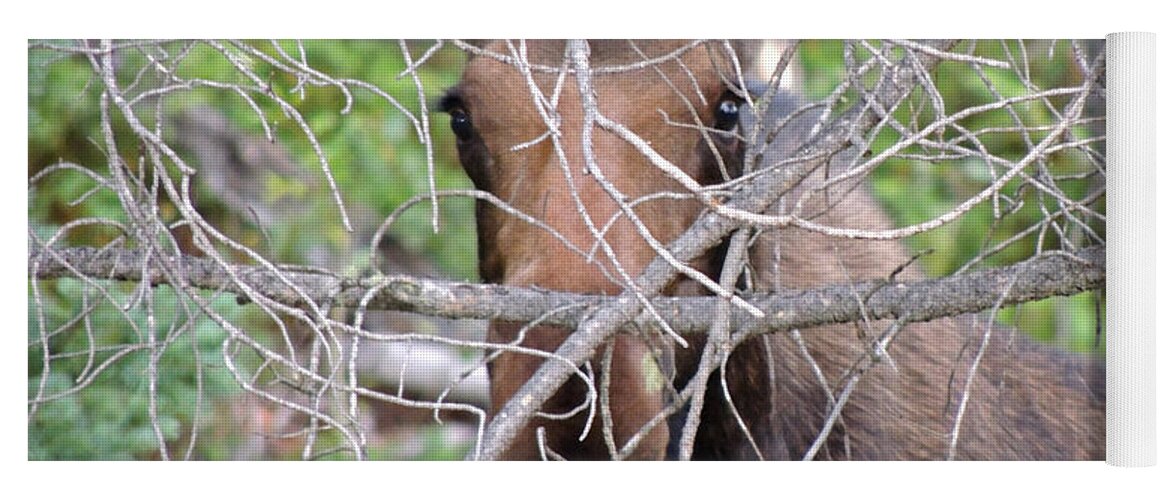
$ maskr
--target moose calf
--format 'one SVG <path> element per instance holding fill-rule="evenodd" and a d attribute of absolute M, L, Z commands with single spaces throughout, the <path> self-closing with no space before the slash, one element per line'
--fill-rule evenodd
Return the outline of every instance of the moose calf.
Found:
<path fill-rule="evenodd" d="M 560 234 L 574 249 L 548 231 L 481 200 L 476 207 L 481 275 L 486 282 L 592 294 L 621 293 L 621 272 L 636 277 L 656 255 L 602 185 L 584 171 L 589 153 L 604 177 L 629 200 L 640 200 L 634 211 L 657 241 L 672 242 L 698 218 L 703 206 L 692 197 L 652 195 L 687 191 L 625 139 L 596 127 L 592 132 L 592 152 L 581 145 L 585 110 L 572 74 L 559 83 L 557 71 L 566 60 L 565 41 L 529 41 L 522 53 L 518 45 L 495 40 L 469 59 L 461 82 L 445 95 L 440 108 L 450 115 L 462 165 L 477 188 L 489 192 Z M 946 459 L 981 459 L 1100 460 L 1104 458 L 1104 373 L 1100 363 L 1051 349 L 995 328 L 971 386 L 960 430 L 952 446 L 951 436 L 968 366 L 985 333 L 985 319 L 961 317 L 904 325 L 888 348 L 889 360 L 875 365 L 862 375 L 817 456 L 826 459 Z M 854 325 L 833 325 L 756 337 L 735 348 L 724 373 L 736 412 L 730 410 L 717 374 L 710 381 L 692 456 L 699 459 L 756 459 L 783 459 L 801 459 L 822 430 L 833 406 L 823 378 L 837 395 L 839 379 L 869 354 L 874 335 L 890 327 L 890 321 L 873 321 L 865 340 Z M 716 184 L 738 174 L 742 147 L 732 133 L 740 124 L 742 99 L 725 45 L 666 41 L 590 41 L 590 67 L 632 66 L 625 71 L 594 71 L 597 111 L 641 137 L 659 154 L 702 185 Z M 909 259 L 898 242 L 849 240 L 787 228 L 763 233 L 750 251 L 754 287 L 767 290 L 803 289 L 886 276 Z M 673 370 L 666 369 L 652 342 L 629 331 L 614 338 L 609 393 L 615 439 L 619 448 L 665 407 L 665 371 L 680 391 L 696 371 L 704 336 L 688 338 L 689 348 L 675 350 Z M 571 459 L 605 459 L 611 457 L 597 423 L 583 441 L 584 411 L 568 419 L 534 418 L 511 445 L 505 459 L 541 458 L 536 429 L 544 426 L 547 450 Z M 888 229 L 890 222 L 863 186 L 809 198 L 801 214 L 828 226 L 868 229 Z M 506 351 L 489 363 L 493 416 L 534 373 L 545 359 Z M 630 458 L 661 459 L 675 455 L 682 410 L 670 424 L 661 424 L 645 435 Z M 545 414 L 569 413 L 585 401 L 586 387 L 571 380 L 543 406 Z M 525 331 L 521 346 L 553 352 L 571 332 L 539 325 Z M 809 119 L 792 121 L 768 153 L 773 161 L 791 154 L 810 126 Z M 515 343 L 523 325 L 497 321 L 490 324 L 489 341 Z M 717 280 L 724 257 L 718 249 L 690 264 Z M 705 293 L 698 284 L 682 278 L 665 291 L 675 296 Z M 789 113 L 797 100 L 781 95 L 767 121 Z M 492 53 L 514 58 L 525 55 L 532 77 Z M 556 105 L 555 114 L 537 109 L 534 88 Z M 603 231 L 613 257 L 597 249 L 594 231 Z M 793 199 L 824 175 L 819 171 L 786 197 Z M 899 278 L 922 276 L 912 265 Z M 559 134 L 548 135 L 549 123 L 559 124 Z"/>

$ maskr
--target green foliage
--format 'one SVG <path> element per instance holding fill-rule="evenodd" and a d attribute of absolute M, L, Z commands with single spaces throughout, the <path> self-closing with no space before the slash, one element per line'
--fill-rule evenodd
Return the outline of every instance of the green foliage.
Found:
<path fill-rule="evenodd" d="M 384 216 L 428 188 L 427 154 L 409 119 L 380 98 L 364 91 L 355 91 L 353 107 L 347 115 L 339 114 L 345 104 L 344 94 L 335 88 L 308 88 L 299 107 L 316 134 L 340 190 L 347 202 Z M 322 72 L 365 81 L 383 90 L 414 113 L 420 110 L 416 88 L 410 76 L 397 77 L 406 68 L 399 49 L 389 42 L 373 41 L 305 41 L 308 64 Z M 442 200 L 440 232 L 432 232 L 429 206 L 426 202 L 413 208 L 394 229 L 393 235 L 410 250 L 430 253 L 449 274 L 471 280 L 476 276 L 474 227 L 470 200 Z M 463 188 L 471 186 L 455 158 L 448 134 L 444 133 L 446 117 L 432 112 L 429 116 L 435 156 L 435 182 L 438 189 Z M 430 99 L 457 81 L 463 57 L 460 52 L 446 49 L 420 68 L 418 74 Z M 336 207 L 328 194 L 310 198 L 321 202 L 306 216 L 319 231 L 299 233 L 301 238 L 326 235 L 334 245 L 345 245 L 346 236 Z M 297 144 L 294 152 L 302 164 L 320 177 L 319 163 L 299 127 L 287 121 L 277 128 L 287 144 Z M 277 90 L 290 90 L 298 83 L 286 74 L 284 79 L 272 82 Z M 319 241 L 305 240 L 295 246 L 300 251 L 286 257 L 294 258 Z M 415 44 L 411 51 L 417 58 L 429 44 Z M 259 75 L 272 70 L 257 62 Z M 235 106 L 239 114 L 249 115 L 247 107 Z M 279 116 L 279 110 L 272 109 L 269 116 Z M 306 221 L 295 221 L 303 228 Z M 285 50 L 294 50 L 290 43 Z"/>
<path fill-rule="evenodd" d="M 29 85 L 28 90 L 29 107 L 28 122 L 29 162 L 30 173 L 48 162 L 60 159 L 78 162 L 89 158 L 78 155 L 87 137 L 96 137 L 98 108 L 91 105 L 97 94 L 91 84 L 93 76 L 88 63 L 83 58 L 61 56 L 47 51 L 30 51 L 28 62 Z"/>
<path fill-rule="evenodd" d="M 240 391 L 224 365 L 219 351 L 226 333 L 209 318 L 199 313 L 188 315 L 176 294 L 162 287 L 154 292 L 153 335 L 160 348 L 148 349 L 151 319 L 144 308 L 133 308 L 124 314 L 109 302 L 96 299 L 94 292 L 76 279 L 61 279 L 45 283 L 41 293 L 43 318 L 52 369 L 44 370 L 45 343 L 41 342 L 42 315 L 37 314 L 30 297 L 28 340 L 28 398 L 63 394 L 39 405 L 28 424 L 29 460 L 133 459 L 157 456 L 159 442 L 149 417 L 150 396 L 148 371 L 149 357 L 157 354 L 156 405 L 160 432 L 174 453 L 196 419 L 210 419 L 213 401 Z M 55 332 L 79 312 L 84 304 L 96 304 L 87 325 L 82 322 Z M 127 303 L 134 293 L 133 286 L 107 287 L 116 303 Z M 223 297 L 213 300 L 211 306 L 230 317 L 230 311 L 238 309 L 231 298 Z M 174 325 L 195 322 L 187 335 L 171 336 Z M 199 454 L 215 443 L 196 441 Z"/>
<path fill-rule="evenodd" d="M 931 275 L 949 275 L 991 247 L 1029 229 L 1048 212 L 1057 212 L 1061 209 L 1051 197 L 1041 197 L 1018 177 L 1000 189 L 999 207 L 984 202 L 954 222 L 907 239 L 913 250 L 934 250 L 920 260 Z M 895 156 L 883 162 L 870 176 L 871 188 L 900 227 L 927 221 L 951 211 L 959 202 L 979 194 L 994 178 L 990 166 L 973 158 L 933 162 Z M 1039 339 L 1055 341 L 1079 350 L 1101 350 L 1103 343 L 1094 341 L 1097 332 L 1094 321 L 1094 293 L 1068 298 L 1059 297 L 1015 307 L 1017 321 L 1006 321 L 1015 314 L 1006 310 L 999 315 L 1003 322 L 1015 324 Z M 987 83 L 966 63 L 945 61 L 932 72 L 948 114 L 1008 97 L 1028 95 L 1030 87 L 1013 69 L 983 68 Z M 988 40 L 975 43 L 974 55 L 1000 60 L 1028 61 L 1031 83 L 1041 89 L 1076 86 L 1082 82 L 1067 40 L 1057 44 L 1049 58 L 1047 43 L 1024 47 Z M 817 100 L 830 94 L 846 74 L 841 40 L 813 40 L 802 42 L 800 53 L 808 96 Z M 1018 117 L 1026 127 L 1052 126 L 1057 121 L 1041 102 L 1029 101 L 965 118 L 959 123 L 969 131 L 1016 126 Z M 980 136 L 981 143 L 993 154 L 1013 161 L 1023 158 L 1037 144 L 1048 132 L 1040 130 L 1023 135 L 1019 132 L 991 132 Z M 901 123 L 925 125 L 939 118 L 924 91 L 919 90 L 894 113 Z M 993 267 L 1014 263 L 1032 256 L 1039 250 L 1036 232 L 986 259 L 983 264 Z M 1046 163 L 1054 177 L 1087 171 L 1087 167 L 1081 155 L 1055 154 Z M 889 125 L 878 132 L 870 151 L 877 154 L 893 146 L 901 136 Z M 1061 183 L 1062 189 L 1075 200 L 1095 187 L 1092 179 L 1075 179 Z M 1041 238 L 1041 250 L 1058 249 L 1060 241 L 1051 230 Z M 1081 124 L 1073 129 L 1075 137 L 1091 137 L 1090 128 Z M 840 105 L 844 108 L 858 100 L 857 94 L 849 91 Z M 933 153 L 917 144 L 903 151 L 912 154 Z M 953 128 L 941 137 L 945 140 L 963 140 Z M 865 50 L 855 48 L 855 58 L 860 61 L 870 56 Z M 1091 225 L 1098 234 L 1105 234 L 1103 223 Z M 1104 198 L 1096 208 L 1105 213 Z M 1006 168 L 997 164 L 996 170 L 1002 174 Z M 1057 109 L 1065 103 L 1058 99 Z"/>
<path fill-rule="evenodd" d="M 146 372 L 151 350 L 132 350 L 93 377 L 99 366 L 126 347 L 145 342 L 147 314 L 139 306 L 124 313 L 74 279 L 41 283 L 40 312 L 29 289 L 29 396 L 76 391 L 39 405 L 29 422 L 29 459 L 123 459 L 157 457 L 159 443 L 148 416 L 149 395 Z M 346 95 L 335 86 L 295 88 L 299 81 L 261 59 L 229 47 L 227 56 L 209 45 L 168 43 L 171 53 L 188 50 L 175 74 L 231 84 L 252 85 L 234 66 L 232 58 L 261 75 L 269 75 L 272 92 L 290 102 L 305 119 L 314 134 L 351 217 L 369 211 L 376 222 L 428 188 L 427 154 L 410 120 L 382 98 L 366 90 L 353 90 L 353 104 L 345 115 Z M 337 269 L 353 272 L 368 261 L 362 236 L 346 232 L 319 159 L 304 130 L 271 99 L 253 93 L 260 115 L 235 91 L 198 88 L 164 99 L 157 107 L 168 120 L 198 106 L 212 106 L 243 131 L 263 137 L 265 120 L 311 182 L 307 184 L 277 175 L 265 178 L 266 200 L 294 197 L 308 201 L 302 210 L 262 229 L 245 214 L 234 213 L 219 200 L 221 194 L 202 187 L 196 194 L 202 216 L 230 236 L 278 262 L 307 263 L 310 253 L 325 246 L 334 254 L 351 257 Z M 241 390 L 224 367 L 220 351 L 226 332 L 203 314 L 188 319 L 173 292 L 162 286 L 153 291 L 156 337 L 169 341 L 158 360 L 157 407 L 161 432 L 172 454 L 185 450 L 191 433 L 211 421 L 211 412 Z M 63 160 L 108 175 L 108 161 L 99 126 L 100 84 L 87 57 L 37 49 L 29 50 L 29 176 Z M 323 73 L 371 83 L 418 116 L 422 104 L 411 76 L 398 77 L 407 66 L 394 41 L 306 41 L 306 63 Z M 450 276 L 471 280 L 477 273 L 471 200 L 441 199 L 439 233 L 432 232 L 430 207 L 426 201 L 406 213 L 390 233 L 410 251 L 426 253 Z M 93 218 L 129 223 L 119 196 L 77 171 L 50 172 L 29 195 L 28 214 L 30 228 L 43 241 L 69 222 Z M 434 178 L 438 189 L 471 187 L 455 157 L 444 114 L 428 113 L 434 145 Z M 417 71 L 430 100 L 457 81 L 464 55 L 447 47 Z M 120 85 L 148 87 L 162 82 L 154 71 L 138 72 L 148 63 L 147 52 L 130 49 L 117 52 Z M 264 315 L 220 297 L 214 304 L 225 316 L 236 318 L 263 342 L 271 342 L 276 329 Z M 101 246 L 120 236 L 112 225 L 73 227 L 58 244 Z M 240 436 L 219 432 L 198 437 L 196 457 L 229 458 Z M 141 153 L 132 140 L 118 142 L 119 154 L 130 169 L 138 169 Z M 86 306 L 97 304 L 88 323 L 78 322 L 56 333 Z M 50 368 L 44 369 L 45 350 L 39 342 L 42 316 L 49 339 Z M 173 339 L 167 339 L 169 325 L 192 320 L 196 324 Z M 132 285 L 117 286 L 114 302 L 125 305 L 134 291 Z M 163 202 L 160 214 L 166 223 L 180 220 L 176 207 Z M 143 122 L 154 123 L 154 104 L 138 106 Z M 412 55 L 417 59 L 432 43 L 410 43 Z M 164 136 L 174 145 L 172 122 L 164 121 Z M 130 137 L 121 120 L 115 120 L 117 137 Z M 250 42 L 270 54 L 277 50 L 267 42 Z M 296 43 L 280 42 L 283 50 L 296 54 Z"/>
<path fill-rule="evenodd" d="M 427 154 L 409 119 L 383 99 L 366 90 L 353 90 L 353 105 L 345 116 L 346 95 L 336 87 L 305 87 L 303 93 L 294 91 L 298 80 L 263 61 L 234 49 L 228 51 L 259 75 L 270 75 L 273 92 L 295 105 L 314 133 L 350 214 L 367 209 L 382 218 L 428 188 Z M 97 91 L 92 68 L 84 57 L 32 50 L 29 62 L 29 175 L 63 159 L 103 172 L 107 163 L 98 135 Z M 317 156 L 303 129 L 283 113 L 276 101 L 253 95 L 277 140 L 289 150 L 315 186 L 304 197 L 310 205 L 300 215 L 283 220 L 279 227 L 266 227 L 268 243 L 251 221 L 231 221 L 215 201 L 220 193 L 200 192 L 197 198 L 206 205 L 205 217 L 237 239 L 282 262 L 305 263 L 307 253 L 324 243 L 343 254 L 358 254 L 360 250 L 346 231 Z M 322 73 L 360 80 L 376 86 L 417 115 L 421 108 L 412 77 L 398 75 L 406 67 L 397 44 L 385 41 L 305 41 L 307 63 Z M 471 280 L 477 276 L 472 200 L 441 198 L 439 233 L 432 232 L 430 205 L 425 201 L 409 211 L 392 230 L 393 236 L 412 251 L 429 253 L 450 276 Z M 56 173 L 51 180 L 52 190 L 39 189 L 29 201 L 29 220 L 57 224 L 89 216 L 125 220 L 117 196 L 107 190 L 96 191 L 81 204 L 73 203 L 95 186 L 91 179 L 71 173 Z M 163 101 L 164 114 L 171 117 L 204 104 L 223 112 L 236 126 L 259 136 L 264 133 L 261 117 L 236 92 L 200 88 Z M 446 127 L 447 117 L 435 111 L 431 101 L 428 117 L 434 143 L 434 173 L 437 189 L 466 188 L 471 186 L 459 165 Z M 249 84 L 223 53 L 205 45 L 195 45 L 175 71 L 178 75 L 234 84 Z M 464 56 L 457 49 L 445 48 L 417 70 L 429 100 L 457 81 Z M 139 77 L 135 72 L 147 62 L 142 54 L 130 50 L 119 52 L 124 70 L 118 81 L 148 83 L 150 75 Z M 98 236 L 84 231 L 70 233 L 70 244 L 103 244 Z M 274 199 L 299 186 L 279 179 L 267 183 Z M 129 141 L 120 145 L 123 158 L 134 166 L 140 154 Z M 418 58 L 431 43 L 414 43 L 410 50 Z M 283 42 L 284 51 L 296 52 L 295 44 Z M 268 49 L 268 42 L 255 42 L 255 46 Z"/>

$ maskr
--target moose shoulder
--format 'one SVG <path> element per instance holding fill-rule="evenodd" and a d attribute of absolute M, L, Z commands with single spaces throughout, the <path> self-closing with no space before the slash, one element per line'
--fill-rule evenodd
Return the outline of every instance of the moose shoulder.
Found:
<path fill-rule="evenodd" d="M 700 186 L 721 183 L 740 174 L 742 151 L 738 124 L 748 119 L 734 57 L 747 55 L 744 47 L 679 41 L 590 41 L 593 99 L 584 99 L 573 79 L 557 69 L 568 65 L 564 41 L 496 42 L 468 61 L 462 80 L 443 97 L 440 107 L 450 115 L 462 165 L 478 189 L 488 191 L 541 226 L 480 200 L 476 210 L 482 279 L 490 282 L 593 294 L 617 294 L 657 256 L 645 237 L 672 242 L 697 219 L 703 208 L 680 180 L 666 173 L 626 138 L 596 126 L 584 131 L 591 101 L 599 114 L 622 125 Z M 1104 459 L 1104 373 L 1099 363 L 1037 345 L 971 316 L 904 325 L 875 320 L 861 333 L 854 325 L 834 325 L 757 337 L 736 346 L 723 369 L 726 391 L 718 375 L 709 381 L 692 457 L 702 459 L 800 459 L 818 438 L 835 403 L 825 389 L 869 356 L 876 335 L 892 334 L 887 359 L 862 374 L 816 457 L 835 459 L 943 459 L 953 450 L 960 459 Z M 898 242 L 850 240 L 785 228 L 760 234 L 750 251 L 753 286 L 762 289 L 801 289 L 887 276 L 910 259 Z M 675 347 L 638 332 L 623 332 L 591 365 L 609 368 L 608 398 L 614 441 L 619 449 L 674 400 L 695 373 L 705 336 L 688 337 L 688 348 Z M 602 425 L 593 424 L 584 439 L 586 386 L 578 380 L 565 384 L 521 433 L 504 456 L 511 459 L 535 459 L 551 453 L 572 459 L 610 459 Z M 852 187 L 808 197 L 801 214 L 824 225 L 870 229 L 888 228 L 888 218 L 864 188 Z M 493 415 L 534 373 L 545 359 L 507 350 L 489 362 Z M 790 156 L 813 125 L 810 115 L 779 121 L 795 109 L 798 100 L 782 94 L 762 120 L 786 124 L 766 154 L 773 161 Z M 563 329 L 496 321 L 489 326 L 489 340 L 552 352 L 569 336 Z M 659 459 L 675 456 L 686 409 L 644 433 L 630 458 Z M 724 256 L 721 248 L 688 264 L 717 281 Z M 964 399 L 961 373 L 981 344 L 982 360 Z M 681 278 L 666 291 L 677 296 L 706 293 L 696 282 Z M 953 428 L 961 398 L 966 409 L 953 446 Z M 785 195 L 791 199 L 812 186 L 812 181 Z M 915 276 L 919 272 L 909 267 L 899 277 Z M 616 198 L 634 207 L 626 213 Z"/>

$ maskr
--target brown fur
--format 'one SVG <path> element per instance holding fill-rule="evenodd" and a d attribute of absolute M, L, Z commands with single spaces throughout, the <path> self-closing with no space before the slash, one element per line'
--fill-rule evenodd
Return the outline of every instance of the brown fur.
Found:
<path fill-rule="evenodd" d="M 1101 366 L 1049 350 L 996 328 L 975 382 L 957 448 L 959 459 L 1103 459 L 1104 419 Z M 845 425 L 836 429 L 819 457 L 867 459 L 945 459 L 948 438 L 967 368 L 985 329 L 982 321 L 961 317 L 907 326 L 889 350 L 898 370 L 882 363 L 865 374 L 842 414 Z M 466 110 L 475 128 L 475 138 L 460 145 L 461 160 L 478 187 L 490 191 L 523 212 L 551 226 L 585 252 L 595 240 L 581 218 L 551 139 L 515 152 L 512 147 L 540 136 L 546 130 L 522 76 L 512 67 L 488 57 L 474 57 L 444 108 Z M 715 158 L 731 158 L 729 141 L 717 138 L 714 152 L 694 129 L 664 124 L 663 113 L 677 123 L 712 123 L 716 104 L 726 95 L 729 66 L 721 45 L 698 46 L 671 62 L 631 72 L 593 75 L 600 112 L 630 128 L 691 177 L 707 184 L 721 179 Z M 778 334 L 746 342 L 732 355 L 727 376 L 734 401 L 768 459 L 800 458 L 818 433 L 827 412 L 827 398 L 790 336 Z M 491 282 L 595 294 L 618 294 L 617 271 L 599 249 L 591 262 L 539 228 L 482 203 L 477 208 L 482 278 Z M 905 250 L 895 242 L 859 242 L 785 230 L 765 234 L 751 252 L 757 284 L 766 289 L 805 288 L 885 276 L 908 258 Z M 650 341 L 627 331 L 615 339 L 610 398 L 619 447 L 663 407 L 663 388 L 654 382 L 664 358 Z M 685 191 L 622 139 L 597 127 L 593 134 L 594 153 L 604 176 L 630 199 L 661 191 Z M 569 170 L 586 212 L 600 229 L 619 208 L 584 170 L 581 136 L 583 113 L 576 83 L 571 75 L 563 85 L 558 110 Z M 537 428 L 544 427 L 548 448 L 568 458 L 607 458 L 598 421 L 585 441 L 578 441 L 585 413 L 568 420 L 533 419 L 504 457 L 527 460 L 538 457 Z M 861 339 L 853 325 L 826 326 L 801 332 L 820 368 L 833 385 L 863 354 L 884 323 L 875 323 L 870 339 Z M 696 444 L 695 458 L 755 458 L 712 379 Z M 890 225 L 880 208 L 864 190 L 858 189 L 829 197 L 843 202 L 807 207 L 820 223 L 874 229 Z M 658 241 L 672 242 L 696 219 L 702 207 L 694 201 L 658 200 L 639 205 L 636 211 Z M 545 360 L 506 352 L 489 364 L 494 415 Z M 604 235 L 627 273 L 635 277 L 656 255 L 624 218 Z M 591 42 L 593 67 L 627 64 L 641 60 L 625 41 Z M 544 405 L 547 413 L 563 413 L 583 403 L 585 385 L 573 380 Z M 675 352 L 675 388 L 681 388 L 694 372 L 703 338 L 690 338 L 692 348 Z M 529 330 L 521 345 L 553 352 L 569 334 L 560 328 L 539 327 Z M 658 426 L 641 444 L 633 458 L 664 459 L 670 437 L 666 424 Z M 529 62 L 556 67 L 561 65 L 564 42 L 528 42 Z M 513 342 L 521 325 L 492 322 L 489 341 Z M 638 42 L 648 58 L 668 53 L 684 42 Z M 546 95 L 552 94 L 556 75 L 537 72 L 534 80 Z M 718 272 L 718 255 L 692 263 L 711 276 Z M 701 293 L 693 282 L 679 282 L 667 291 L 678 295 Z M 509 55 L 507 44 L 494 41 L 486 50 Z"/>
<path fill-rule="evenodd" d="M 1100 363 L 1031 342 L 1026 336 L 995 327 L 973 383 L 958 442 L 956 458 L 978 460 L 1104 460 L 1105 447 L 1104 373 Z M 863 376 L 843 412 L 845 425 L 836 428 L 828 446 L 818 457 L 840 459 L 848 457 L 843 433 L 848 433 L 850 459 L 946 459 L 948 441 L 967 372 L 987 328 L 985 316 L 964 316 L 905 326 L 888 351 L 896 366 L 880 362 Z M 775 263 L 758 269 L 767 288 L 805 288 L 887 276 L 908 254 L 898 243 L 835 239 L 794 230 L 775 232 L 754 249 L 753 261 Z M 801 457 L 824 423 L 826 398 L 809 365 L 790 336 L 774 335 L 780 426 L 794 456 Z M 871 325 L 869 338 L 860 339 L 854 325 L 825 326 L 802 331 L 802 337 L 826 377 L 839 377 L 860 359 L 865 359 L 868 346 L 890 323 L 885 321 Z M 878 229 L 890 226 L 872 199 L 864 191 L 854 191 L 839 207 L 820 217 L 821 224 Z M 911 268 L 901 278 L 922 277 Z"/>

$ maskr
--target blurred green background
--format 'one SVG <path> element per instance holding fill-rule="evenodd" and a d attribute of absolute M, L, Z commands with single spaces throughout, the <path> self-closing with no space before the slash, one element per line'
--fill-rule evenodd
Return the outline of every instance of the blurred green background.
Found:
<path fill-rule="evenodd" d="M 344 95 L 334 87 L 306 87 L 303 98 L 292 92 L 298 81 L 253 57 L 248 62 L 258 75 L 269 75 L 272 91 L 293 103 L 315 132 L 351 214 L 368 213 L 378 222 L 411 197 L 427 191 L 426 154 L 408 120 L 384 100 L 359 90 L 351 112 L 343 116 Z M 332 269 L 360 269 L 367 264 L 360 244 L 345 230 L 314 153 L 300 128 L 269 99 L 256 99 L 307 183 L 272 174 L 264 177 L 264 190 L 273 200 L 288 197 L 302 202 L 261 231 L 255 219 L 236 212 L 210 188 L 197 193 L 202 216 L 234 238 L 276 262 L 315 264 L 314 253 L 346 256 L 352 261 L 331 263 Z M 28 422 L 29 459 L 157 459 L 155 433 L 147 416 L 147 391 L 142 375 L 148 352 L 127 354 L 95 377 L 86 389 L 42 405 Z M 160 286 L 155 292 L 156 309 L 176 316 L 157 320 L 157 325 L 194 320 L 191 337 L 171 344 L 160 361 L 159 415 L 165 437 L 182 454 L 198 421 L 193 457 L 225 460 L 249 438 L 224 419 L 241 391 L 223 365 L 220 349 L 225 334 L 213 321 L 198 315 L 188 318 L 172 291 Z M 98 122 L 98 86 L 86 57 L 30 48 L 28 66 L 28 176 L 62 160 L 107 173 Z M 49 330 L 58 328 L 91 304 L 75 279 L 40 282 L 41 304 L 35 304 L 29 282 L 28 366 L 30 399 L 43 384 L 52 393 L 68 390 L 136 338 L 125 317 L 104 301 L 90 317 L 95 339 L 86 335 L 81 323 L 66 327 L 49 343 L 53 352 L 78 352 L 78 356 L 55 359 L 45 380 L 44 351 L 39 340 L 42 319 Z M 986 187 L 991 177 L 982 164 L 891 159 L 872 176 L 872 188 L 901 225 L 934 218 Z M 912 248 L 935 250 L 920 261 L 933 276 L 951 273 L 989 246 L 1032 226 L 1041 216 L 1040 206 L 1057 207 L 1014 182 L 1002 191 L 1022 202 L 1020 209 L 994 223 L 988 202 L 943 228 L 910 238 Z M 431 232 L 429 204 L 416 205 L 391 231 L 396 243 L 410 253 L 425 256 L 443 276 L 463 280 L 476 279 L 475 231 L 471 199 L 442 199 L 440 232 Z M 420 108 L 412 78 L 398 76 L 406 67 L 396 41 L 305 41 L 308 64 L 325 74 L 362 80 L 378 86 L 414 112 Z M 1051 299 L 1003 310 L 999 319 L 1038 338 L 1081 351 L 1103 351 L 1098 333 L 1105 307 L 1097 292 Z M 30 190 L 28 216 L 30 231 L 45 239 L 67 222 L 90 216 L 127 220 L 114 194 L 102 189 L 87 197 L 95 183 L 77 173 L 53 173 Z M 471 188 L 458 163 L 446 115 L 432 111 L 437 97 L 458 79 L 465 55 L 447 45 L 418 71 L 428 95 L 438 188 Z M 1029 58 L 1033 82 L 1042 88 L 1077 85 L 1081 82 L 1068 41 L 1057 44 L 1051 58 L 1045 43 L 1023 55 L 993 40 L 978 43 L 974 53 L 994 58 Z M 204 105 L 219 111 L 237 128 L 259 136 L 264 132 L 256 112 L 233 92 L 198 89 L 164 101 L 164 113 L 175 116 Z M 841 41 L 804 41 L 799 60 L 808 97 L 824 97 L 841 81 L 844 71 Z M 944 63 L 934 72 L 949 112 L 991 100 L 991 94 L 966 64 Z M 409 451 L 391 441 L 371 447 L 372 458 L 459 459 L 465 451 L 436 436 L 436 428 L 426 426 Z M 223 53 L 195 44 L 178 70 L 185 76 L 245 84 Z M 1020 158 L 1028 148 L 1018 132 L 986 136 L 983 142 L 1004 158 Z M 1024 238 L 984 262 L 991 267 L 1015 262 L 1036 253 L 1036 236 Z M 1020 95 L 1030 90 L 1012 70 L 987 69 L 992 84 L 1004 95 Z M 118 235 L 107 229 L 84 228 L 68 232 L 69 245 L 102 245 Z M 147 61 L 143 51 L 120 51 L 120 80 L 129 82 Z M 1084 172 L 1088 168 L 1076 154 L 1060 153 L 1050 159 L 1050 169 L 1059 174 Z M 970 129 L 1013 125 L 1007 111 L 981 114 L 963 123 Z M 1016 109 L 1029 126 L 1051 125 L 1053 120 L 1042 106 L 1025 104 Z M 225 316 L 242 321 L 257 313 L 219 296 L 213 306 Z M 1067 193 L 1077 198 L 1095 187 L 1093 179 L 1063 183 Z M 140 154 L 127 139 L 120 154 L 134 169 Z M 133 283 L 109 287 L 123 303 L 135 292 Z M 888 128 L 876 140 L 876 150 L 893 144 L 898 136 Z M 141 329 L 148 327 L 142 314 L 132 309 L 127 316 Z M 419 57 L 433 42 L 410 43 L 413 56 Z M 163 203 L 163 219 L 177 221 L 177 210 Z M 1059 248 L 1052 232 L 1040 245 L 1045 249 Z M 269 458 L 298 458 L 300 449 L 293 449 Z M 914 110 L 900 109 L 897 116 L 909 122 Z M 1075 134 L 1087 138 L 1095 132 L 1079 126 Z M 288 51 L 296 50 L 292 42 L 281 42 Z M 268 41 L 253 44 L 271 51 Z M 857 97 L 847 93 L 843 107 Z"/>
<path fill-rule="evenodd" d="M 1053 197 L 1039 197 L 1036 188 L 1022 189 L 1023 180 L 1014 179 L 1001 190 L 1001 216 L 997 220 L 992 203 L 982 203 L 953 223 L 909 238 L 906 243 L 914 250 L 932 250 L 919 261 L 932 276 L 950 275 L 983 251 L 1030 228 L 1043 218 L 1042 205 L 1050 213 L 1062 212 Z M 987 166 L 976 158 L 929 162 L 893 157 L 877 169 L 869 178 L 873 190 L 899 226 L 915 224 L 945 214 L 959 202 L 980 193 L 993 180 Z M 984 68 L 985 77 L 1002 98 L 1025 95 L 1034 90 L 1081 86 L 1082 76 L 1073 53 L 1072 41 L 1026 40 L 1022 41 L 983 40 L 963 43 L 953 50 L 1002 61 L 1017 61 L 1022 68 L 1027 60 L 1026 79 L 1012 69 Z M 1089 292 L 1070 297 L 1057 297 L 1007 308 L 997 315 L 1001 323 L 1017 327 L 1036 338 L 1082 352 L 1104 353 L 1104 341 L 1099 337 L 1104 324 L 1105 302 L 1102 292 Z M 808 40 L 802 42 L 800 54 L 806 95 L 815 100 L 829 95 L 845 76 L 842 40 Z M 999 100 L 967 63 L 942 62 L 932 73 L 949 115 L 966 108 Z M 1024 260 L 1042 250 L 1060 249 L 1059 237 L 1051 230 L 1040 241 L 1035 231 L 981 262 L 983 266 L 998 267 Z M 994 155 L 1014 161 L 1024 157 L 1030 149 L 1019 131 L 981 134 L 981 143 Z M 1082 153 L 1068 149 L 1048 157 L 1047 165 L 1053 176 L 1073 176 L 1095 170 Z M 1017 126 L 1007 108 L 974 115 L 960 122 L 968 131 Z M 1056 121 L 1049 109 L 1039 102 L 1025 102 L 1011 106 L 1026 127 L 1052 126 Z M 930 123 L 935 116 L 922 110 L 928 106 L 924 92 L 917 90 L 907 102 L 918 104 L 919 110 L 904 104 L 894 113 L 901 123 Z M 1106 179 L 1096 176 L 1059 182 L 1066 196 L 1077 200 L 1102 187 Z M 890 126 L 882 128 L 871 151 L 881 151 L 896 143 L 901 136 Z M 1072 127 L 1076 141 L 1104 135 L 1104 122 Z M 1093 98 L 1084 115 L 1104 116 L 1104 102 Z M 1041 141 L 1049 132 L 1039 129 L 1028 133 L 1033 145 Z M 1105 224 L 1093 219 L 1087 223 L 1100 236 L 1105 236 Z M 1100 46 L 1100 41 L 1080 41 L 1083 51 Z M 1105 196 L 1091 206 L 1100 213 L 1105 213 Z M 842 107 L 853 104 L 859 96 L 847 92 Z M 1069 233 L 1076 244 L 1087 244 L 1086 236 Z M 928 154 L 922 147 L 912 146 L 905 153 Z M 1070 98 L 1052 99 L 1060 111 Z M 959 133 L 949 129 L 943 139 L 954 140 Z M 1015 205 L 1020 208 L 1008 214 L 1007 207 Z M 855 49 L 860 61 L 866 51 Z M 1103 150 L 1101 141 L 1093 147 L 1099 152 Z"/>

